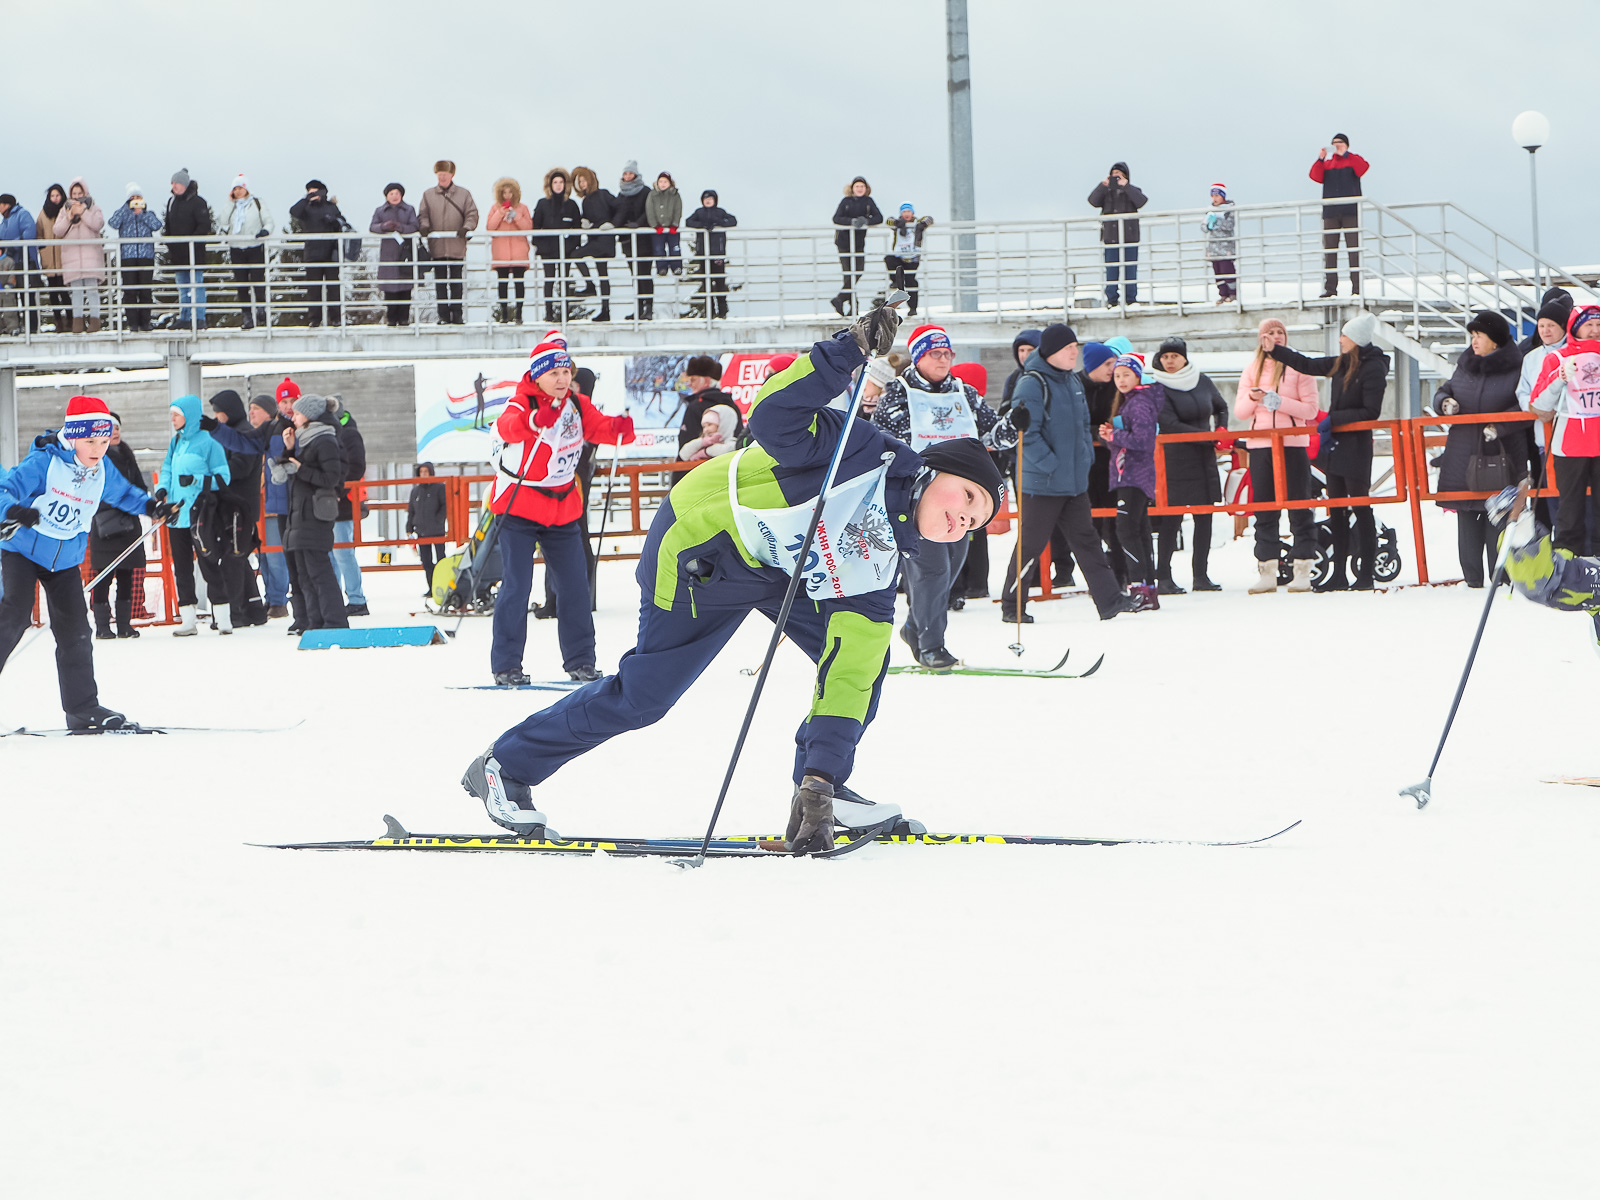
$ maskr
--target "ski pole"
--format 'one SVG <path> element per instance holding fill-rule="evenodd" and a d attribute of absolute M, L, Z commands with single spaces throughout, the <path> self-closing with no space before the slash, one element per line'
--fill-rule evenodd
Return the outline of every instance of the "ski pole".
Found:
<path fill-rule="evenodd" d="M 480 552 L 474 554 L 473 561 L 468 567 L 466 572 L 471 588 L 470 596 L 476 597 L 478 572 L 477 564 L 481 557 L 486 560 L 497 540 L 499 517 L 494 516 L 480 546 Z M 517 476 L 506 505 L 506 514 L 509 514 L 526 476 L 527 469 L 531 466 L 533 457 L 531 453 Z M 445 631 L 450 639 L 456 638 L 467 616 L 467 610 L 464 606 L 455 628 Z M 492 491 L 486 502 L 492 508 L 493 495 Z M 455 590 L 459 593 L 459 575 Z"/>
<path fill-rule="evenodd" d="M 673 860 L 680 866 L 699 867 L 706 861 L 706 854 L 746 740 L 778 646 L 782 639 L 788 617 L 792 609 L 820 521 L 826 497 L 832 485 L 854 426 L 866 375 L 863 365 L 847 408 L 838 443 L 823 479 L 806 534 L 801 544 L 753 691 L 699 851 L 692 859 Z M 888 296 L 885 307 L 897 307 L 909 299 L 906 292 L 896 289 Z"/>
<path fill-rule="evenodd" d="M 1023 471 L 1023 440 L 1025 433 L 1020 435 L 1017 442 L 1016 497 L 1017 523 L 1016 554 L 1016 580 L 1017 590 L 1014 599 L 1014 608 L 1016 620 L 1016 641 L 1008 647 L 1019 658 L 1026 651 L 1022 641 L 1022 629 L 1023 601 L 1026 591 L 1023 575 L 1022 550 L 1022 505 L 1021 482 Z"/>
<path fill-rule="evenodd" d="M 612 492 L 618 472 L 621 444 L 619 440 L 614 446 L 613 464 L 605 491 L 603 511 L 594 551 L 595 559 L 590 575 L 591 599 L 591 611 L 597 607 L 597 583 L 599 558 L 603 548 L 603 540 L 611 509 Z M 629 416 L 630 410 L 625 405 L 624 416 Z"/>
<path fill-rule="evenodd" d="M 1401 789 L 1399 795 L 1414 797 L 1419 810 L 1425 807 L 1431 799 L 1432 778 L 1452 728 L 1486 625 L 1490 610 L 1499 588 L 1511 551 L 1511 519 L 1507 519 L 1500 550 L 1489 586 L 1485 602 L 1461 677 L 1455 692 L 1440 739 L 1425 779 L 1419 783 Z M 1522 505 L 1532 501 L 1524 494 L 1510 514 L 1512 519 L 1520 513 Z"/>

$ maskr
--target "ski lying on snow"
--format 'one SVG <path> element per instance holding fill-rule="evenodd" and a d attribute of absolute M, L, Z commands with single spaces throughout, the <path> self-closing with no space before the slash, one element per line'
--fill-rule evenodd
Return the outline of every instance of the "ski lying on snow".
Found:
<path fill-rule="evenodd" d="M 386 834 L 373 840 L 264 844 L 264 848 L 311 850 L 404 850 L 462 852 L 512 851 L 584 855 L 603 853 L 625 856 L 692 856 L 698 852 L 702 837 L 625 838 L 611 837 L 570 838 L 472 834 L 448 835 L 410 833 L 391 816 L 385 816 Z M 867 837 L 840 830 L 833 849 L 819 856 L 833 856 L 862 844 L 909 845 L 947 845 L 970 844 L 1051 846 L 1175 845 L 1224 847 L 1258 845 L 1274 839 L 1300 825 L 1300 820 L 1264 837 L 1238 841 L 1211 841 L 1188 839 L 1077 837 L 987 834 L 912 834 L 878 833 Z M 706 857 L 791 857 L 779 835 L 732 835 L 712 839 Z"/>
<path fill-rule="evenodd" d="M 1542 782 L 1552 784 L 1563 784 L 1594 787 L 1600 787 L 1600 777 L 1592 776 L 1555 776 L 1543 778 Z"/>
<path fill-rule="evenodd" d="M 447 685 L 447 690 L 488 690 L 503 691 L 536 690 L 571 691 L 583 686 L 580 681 L 570 680 L 566 681 L 545 681 L 519 685 L 501 685 L 497 684 L 479 685 Z"/>
<path fill-rule="evenodd" d="M 946 671 L 939 671 L 919 665 L 904 665 L 890 666 L 888 674 L 936 675 L 947 674 L 978 676 L 1072 679 L 1086 678 L 1094 674 L 1102 665 L 1104 658 L 1103 654 L 1087 669 L 1080 673 L 1062 673 L 1061 669 L 1070 655 L 1070 649 L 1058 663 L 1051 667 L 1039 669 L 972 667 L 961 664 Z"/>
<path fill-rule="evenodd" d="M 24 727 L 0 732 L 0 737 L 64 737 L 162 735 L 174 733 L 261 734 L 288 732 L 305 724 L 303 719 L 290 725 L 259 728 L 235 727 L 207 727 L 142 725 L 130 723 L 119 728 L 75 730 L 61 728 L 35 729 Z"/>

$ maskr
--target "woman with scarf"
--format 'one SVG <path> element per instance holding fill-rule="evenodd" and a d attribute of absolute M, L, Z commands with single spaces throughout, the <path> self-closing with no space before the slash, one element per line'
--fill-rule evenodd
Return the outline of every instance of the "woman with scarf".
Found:
<path fill-rule="evenodd" d="M 1196 433 L 1227 429 L 1228 407 L 1214 383 L 1189 361 L 1185 340 L 1175 335 L 1163 341 L 1156 355 L 1159 368 L 1149 373 L 1165 395 L 1158 417 L 1158 431 L 1165 434 Z M 1193 506 L 1220 503 L 1221 485 L 1216 463 L 1217 443 L 1197 441 L 1164 446 L 1168 506 Z M 1186 591 L 1173 580 L 1171 565 L 1183 521 L 1181 513 L 1157 518 L 1158 544 L 1157 594 L 1180 595 Z M 1207 575 L 1212 529 L 1212 514 L 1201 513 L 1193 515 L 1192 581 L 1195 592 L 1221 590 Z"/>
<path fill-rule="evenodd" d="M 64 242 L 60 250 L 62 277 L 71 292 L 72 333 L 84 333 L 87 317 L 87 332 L 94 333 L 101 329 L 101 304 L 99 287 L 104 277 L 104 249 L 100 234 L 105 222 L 103 212 L 88 192 L 82 177 L 76 177 L 69 186 L 67 203 L 55 217 L 52 232 Z"/>
<path fill-rule="evenodd" d="M 654 232 L 648 225 L 645 211 L 650 189 L 639 176 L 637 160 L 628 160 L 622 173 L 613 209 L 612 222 L 618 229 L 635 231 L 620 238 L 624 258 L 632 258 L 635 278 L 636 308 L 636 320 L 653 320 L 654 281 L 652 275 Z"/>
<path fill-rule="evenodd" d="M 62 276 L 62 251 L 59 245 L 40 244 L 38 251 L 41 286 L 35 293 L 35 303 L 43 306 L 46 296 L 53 312 L 55 332 L 65 332 L 68 327 L 68 309 L 70 298 Z M 52 183 L 36 219 L 37 235 L 42 244 L 56 239 L 54 224 L 57 217 L 66 207 L 67 189 L 58 183 Z"/>
<path fill-rule="evenodd" d="M 370 232 L 384 235 L 380 244 L 378 280 L 385 299 L 385 324 L 391 326 L 409 325 L 414 275 L 414 237 L 421 229 L 416 209 L 404 200 L 405 190 L 402 184 L 393 181 L 385 187 L 385 203 L 375 209 L 369 225 Z"/>
<path fill-rule="evenodd" d="M 1109 484 L 1116 498 L 1118 536 L 1126 556 L 1135 611 L 1159 609 L 1151 544 L 1151 525 L 1147 509 L 1155 497 L 1154 459 L 1160 412 L 1164 404 L 1164 389 L 1160 383 L 1143 383 L 1144 363 L 1134 354 L 1122 354 L 1114 361 L 1113 382 L 1119 395 L 1113 402 L 1110 420 L 1099 428 L 1099 438 L 1110 450 Z"/>

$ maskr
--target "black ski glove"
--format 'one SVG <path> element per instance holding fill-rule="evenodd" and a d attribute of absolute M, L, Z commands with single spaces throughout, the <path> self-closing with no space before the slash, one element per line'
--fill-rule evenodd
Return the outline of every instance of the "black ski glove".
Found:
<path fill-rule="evenodd" d="M 165 522 L 169 524 L 176 520 L 182 506 L 182 502 L 166 503 L 166 494 L 164 490 L 158 492 L 148 500 L 145 510 L 146 515 L 156 520 Z"/>
<path fill-rule="evenodd" d="M 208 432 L 215 429 L 219 423 L 214 416 L 206 415 L 202 415 L 199 422 L 201 430 Z"/>
<path fill-rule="evenodd" d="M 863 354 L 881 356 L 887 354 L 893 345 L 902 318 L 897 308 L 885 305 L 874 308 L 856 320 L 850 327 L 850 332 Z"/>
<path fill-rule="evenodd" d="M 5 511 L 5 519 L 9 522 L 15 521 L 19 526 L 32 527 L 37 525 L 40 519 L 39 511 L 31 507 L 20 505 L 12 505 Z"/>
<path fill-rule="evenodd" d="M 1018 406 L 1010 409 L 1008 415 L 1012 425 L 1019 433 L 1024 432 L 1031 426 L 1031 415 L 1028 409 Z"/>
<path fill-rule="evenodd" d="M 191 475 L 180 475 L 178 481 L 181 487 L 187 488 L 193 486 L 195 481 L 195 477 Z"/>
<path fill-rule="evenodd" d="M 798 856 L 827 850 L 833 847 L 833 809 L 834 789 L 832 783 L 815 775 L 806 775 L 794 793 L 785 840 L 792 854 Z"/>

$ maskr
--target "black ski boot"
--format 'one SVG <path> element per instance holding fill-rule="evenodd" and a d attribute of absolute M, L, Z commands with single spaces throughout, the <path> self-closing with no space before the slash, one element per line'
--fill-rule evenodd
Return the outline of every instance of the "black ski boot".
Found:
<path fill-rule="evenodd" d="M 942 645 L 931 650 L 923 652 L 919 657 L 919 661 L 924 668 L 940 673 L 947 673 L 959 664 L 959 660 L 954 656 Z"/>
<path fill-rule="evenodd" d="M 522 837 L 553 839 L 559 836 L 548 829 L 547 817 L 534 806 L 529 785 L 505 776 L 491 747 L 470 764 L 461 780 L 464 790 L 482 802 L 490 819 L 500 826 Z"/>
<path fill-rule="evenodd" d="M 601 674 L 593 664 L 576 667 L 568 671 L 569 677 L 576 682 L 585 683 L 593 682 L 602 678 Z"/>
<path fill-rule="evenodd" d="M 111 621 L 111 609 L 109 604 L 96 603 L 93 607 L 96 629 L 95 636 L 96 640 L 112 640 L 116 635 L 112 632 Z"/>
<path fill-rule="evenodd" d="M 797 856 L 824 851 L 833 848 L 834 815 L 833 810 L 834 791 L 832 783 L 815 775 L 806 775 L 793 794 L 785 841 L 793 855 Z"/>
<path fill-rule="evenodd" d="M 68 729 L 74 732 L 101 732 L 105 731 L 136 728 L 123 714 L 97 704 L 92 708 L 76 713 L 66 713 L 66 721 Z"/>
<path fill-rule="evenodd" d="M 1002 624 L 1014 624 L 1018 623 L 1018 617 L 1015 609 L 1002 604 L 1001 609 Z M 1034 617 L 1024 610 L 1020 619 L 1022 624 L 1034 624 Z"/>
<path fill-rule="evenodd" d="M 552 598 L 544 604 L 535 606 L 530 612 L 536 620 L 553 619 L 558 616 L 556 601 Z"/>
<path fill-rule="evenodd" d="M 532 683 L 531 677 L 520 669 L 495 672 L 493 678 L 495 686 L 508 687 L 525 686 Z"/>

